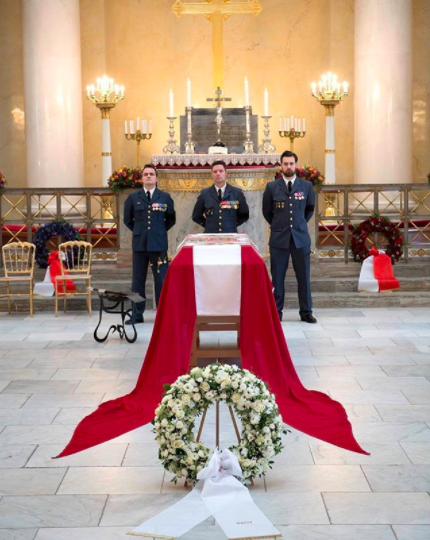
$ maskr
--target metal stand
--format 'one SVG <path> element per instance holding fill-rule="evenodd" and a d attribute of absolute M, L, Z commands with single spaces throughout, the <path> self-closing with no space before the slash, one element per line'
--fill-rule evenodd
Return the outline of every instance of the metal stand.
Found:
<path fill-rule="evenodd" d="M 134 303 L 126 294 L 107 291 L 97 291 L 100 299 L 99 321 L 94 333 L 94 339 L 99 343 L 105 342 L 108 338 L 111 332 L 113 333 L 118 332 L 121 339 L 125 338 L 128 343 L 134 343 L 137 338 L 137 332 L 133 323 L 130 325 L 133 330 L 133 336 L 129 337 L 127 334 L 127 325 L 125 325 L 125 320 L 127 316 L 132 321 L 132 315 L 135 310 Z M 113 325 L 110 326 L 105 336 L 100 338 L 98 335 L 98 330 L 102 321 L 103 313 L 117 314 L 121 315 L 121 324 Z M 131 309 L 125 310 L 125 301 L 130 301 L 132 305 Z M 104 302 L 111 303 L 111 305 L 106 304 Z M 117 309 L 119 305 L 121 309 Z"/>

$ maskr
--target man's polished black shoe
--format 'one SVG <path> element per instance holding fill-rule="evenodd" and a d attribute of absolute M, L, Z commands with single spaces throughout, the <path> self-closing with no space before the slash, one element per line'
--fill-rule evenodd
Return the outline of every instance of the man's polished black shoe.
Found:
<path fill-rule="evenodd" d="M 144 323 L 144 321 L 143 317 L 139 318 L 132 318 L 128 319 L 125 323 L 127 325 L 137 324 L 140 323 Z"/>
<path fill-rule="evenodd" d="M 301 321 L 309 323 L 317 323 L 317 320 L 312 314 L 309 314 L 301 316 Z"/>

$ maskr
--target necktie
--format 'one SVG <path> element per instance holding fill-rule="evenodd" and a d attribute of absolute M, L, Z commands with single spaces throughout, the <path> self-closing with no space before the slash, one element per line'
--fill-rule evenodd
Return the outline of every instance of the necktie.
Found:
<path fill-rule="evenodd" d="M 290 181 L 292 180 L 288 181 L 288 190 L 290 194 L 292 190 L 292 181 Z"/>
<path fill-rule="evenodd" d="M 147 199 L 149 203 L 151 200 L 151 194 L 149 190 L 146 192 Z"/>
<path fill-rule="evenodd" d="M 222 199 L 222 193 L 221 189 L 218 189 L 218 198 L 220 202 Z"/>

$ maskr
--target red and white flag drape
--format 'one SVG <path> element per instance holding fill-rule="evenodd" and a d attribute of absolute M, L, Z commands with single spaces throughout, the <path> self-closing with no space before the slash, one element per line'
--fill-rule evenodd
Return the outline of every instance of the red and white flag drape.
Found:
<path fill-rule="evenodd" d="M 146 424 L 154 418 L 154 412 L 163 397 L 164 385 L 171 384 L 180 376 L 188 373 L 196 318 L 197 314 L 204 314 L 208 307 L 232 314 L 230 310 L 240 306 L 240 346 L 242 367 L 249 370 L 262 380 L 266 381 L 271 392 L 275 394 L 280 413 L 285 423 L 303 432 L 327 442 L 358 453 L 367 454 L 356 441 L 343 406 L 322 392 L 307 390 L 300 381 L 289 353 L 272 292 L 272 285 L 264 262 L 251 246 L 235 246 L 235 250 L 223 253 L 217 252 L 217 260 L 211 262 L 197 247 L 183 247 L 170 265 L 163 288 L 157 312 L 152 335 L 136 386 L 129 394 L 101 404 L 96 411 L 83 419 L 77 427 L 70 442 L 57 458 L 73 454 L 112 439 Z M 225 277 L 229 272 L 236 274 L 240 281 L 234 280 L 231 289 Z M 203 291 L 203 281 L 210 289 L 211 299 Z M 218 264 L 222 256 L 225 264 Z"/>
<path fill-rule="evenodd" d="M 400 285 L 398 280 L 394 276 L 391 259 L 386 255 L 384 251 L 373 248 L 369 251 L 369 256 L 363 261 L 360 273 L 358 287 L 358 291 L 365 292 L 378 292 L 390 290 L 399 289 Z"/>

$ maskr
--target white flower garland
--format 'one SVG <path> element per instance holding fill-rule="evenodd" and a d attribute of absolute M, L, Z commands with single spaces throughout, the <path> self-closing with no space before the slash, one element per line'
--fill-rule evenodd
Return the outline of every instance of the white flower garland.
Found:
<path fill-rule="evenodd" d="M 286 432 L 273 395 L 268 390 L 265 383 L 250 372 L 235 366 L 213 364 L 204 368 L 193 368 L 189 374 L 179 377 L 172 386 L 166 386 L 167 391 L 156 411 L 153 422 L 155 429 L 156 439 L 160 446 L 159 457 L 165 469 L 175 474 L 174 483 L 179 478 L 186 478 L 189 483 L 196 483 L 197 473 L 206 466 L 211 453 L 210 449 L 200 442 L 195 441 L 194 430 L 196 418 L 217 401 L 223 401 L 233 406 L 242 423 L 241 442 L 229 449 L 237 456 L 243 472 L 245 484 L 249 484 L 251 478 L 264 475 L 272 463 L 271 459 L 283 450 L 282 434 Z"/>

